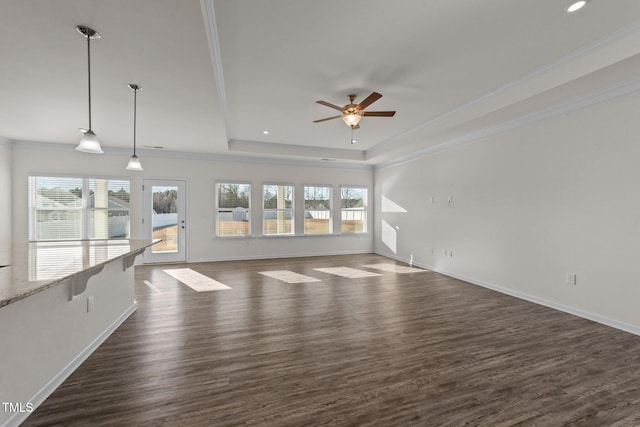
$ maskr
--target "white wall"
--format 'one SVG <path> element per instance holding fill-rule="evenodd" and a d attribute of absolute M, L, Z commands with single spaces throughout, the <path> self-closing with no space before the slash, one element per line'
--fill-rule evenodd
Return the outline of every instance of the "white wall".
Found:
<path fill-rule="evenodd" d="M 187 257 L 190 262 L 236 259 L 371 252 L 373 243 L 373 234 L 332 236 L 260 237 L 262 183 L 290 183 L 296 185 L 296 218 L 302 219 L 302 186 L 306 184 L 329 184 L 334 186 L 334 208 L 339 209 L 339 185 L 353 185 L 368 186 L 371 206 L 373 202 L 373 171 L 368 168 L 343 168 L 329 163 L 326 167 L 287 163 L 279 163 L 224 161 L 202 158 L 173 158 L 139 154 L 144 168 L 144 172 L 136 173 L 124 170 L 130 154 L 121 152 L 114 154 L 92 155 L 77 152 L 72 145 L 22 143 L 16 141 L 13 151 L 14 228 L 13 239 L 17 241 L 27 241 L 28 221 L 27 177 L 31 174 L 43 174 L 131 177 L 131 238 L 143 238 L 141 224 L 142 211 L 141 188 L 143 178 L 178 178 L 187 180 Z M 252 184 L 252 225 L 254 238 L 246 239 L 215 238 L 214 211 L 215 182 L 222 180 L 248 182 Z M 369 212 L 369 224 L 372 224 L 373 212 L 372 208 Z M 301 222 L 295 228 L 302 234 Z M 339 217 L 339 210 L 334 210 L 335 214 Z"/>
<path fill-rule="evenodd" d="M 6 140 L 0 137 L 0 192 L 3 196 L 4 200 L 0 205 L 0 244 L 11 242 L 12 228 L 12 209 L 10 201 L 12 200 L 12 145 Z"/>
<path fill-rule="evenodd" d="M 69 301 L 70 284 L 59 284 L 0 308 L 0 361 L 0 396 L 3 402 L 30 404 L 35 408 L 39 405 L 135 310 L 134 293 L 134 272 L 132 268 L 123 271 L 122 262 L 118 260 L 106 264 L 103 271 L 89 279 L 86 291 Z M 17 426 L 29 414 L 29 410 L 15 412 L 0 410 L 0 426 Z M 87 296 L 95 298 L 92 312 L 87 311 Z"/>
<path fill-rule="evenodd" d="M 640 120 L 636 119 L 640 95 L 634 94 L 516 129 L 455 149 L 375 171 L 375 252 L 408 261 L 413 254 L 415 263 L 458 277 L 640 334 L 640 261 Z M 565 284 L 566 272 L 577 274 L 577 286 Z M 454 199 L 450 206 L 447 201 L 450 195 Z"/>

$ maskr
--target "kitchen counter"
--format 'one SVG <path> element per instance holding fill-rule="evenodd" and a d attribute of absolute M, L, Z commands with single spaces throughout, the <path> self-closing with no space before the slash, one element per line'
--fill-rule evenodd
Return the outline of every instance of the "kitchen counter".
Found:
<path fill-rule="evenodd" d="M 0 246 L 0 265 L 7 265 L 0 269 L 0 372 L 0 402 L 9 402 L 13 405 L 0 410 L 0 427 L 19 426 L 54 390 L 136 310 L 135 292 L 134 261 L 145 249 L 158 241 L 149 240 L 119 240 L 22 243 Z"/>
<path fill-rule="evenodd" d="M 122 259 L 131 266 L 135 257 L 159 240 L 143 239 L 145 240 L 108 240 L 18 243 L 0 247 L 0 265 L 5 267 L 0 268 L 0 307 L 4 306 L 64 282 L 75 281 L 72 285 L 71 297 L 78 296 L 72 294 L 79 292 L 93 274 L 99 272 L 106 264 L 115 260 Z"/>

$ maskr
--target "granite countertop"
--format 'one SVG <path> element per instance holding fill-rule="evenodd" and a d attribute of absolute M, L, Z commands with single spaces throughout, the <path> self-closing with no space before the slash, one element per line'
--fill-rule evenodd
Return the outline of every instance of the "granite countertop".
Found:
<path fill-rule="evenodd" d="M 161 240 L 142 239 L 138 240 L 106 240 L 16 243 L 0 246 L 0 266 L 5 266 L 0 269 L 0 307 L 4 306 L 56 285 L 81 274 L 99 269 L 106 264 L 113 261 L 143 250 Z"/>

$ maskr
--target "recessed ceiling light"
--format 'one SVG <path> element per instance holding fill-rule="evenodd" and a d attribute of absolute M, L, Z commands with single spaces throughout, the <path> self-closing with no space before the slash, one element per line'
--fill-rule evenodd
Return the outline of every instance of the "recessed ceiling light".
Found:
<path fill-rule="evenodd" d="M 270 133 L 269 130 L 263 130 L 263 134 L 268 135 Z"/>
<path fill-rule="evenodd" d="M 572 13 L 577 11 L 581 9 L 587 4 L 587 0 L 580 0 L 572 3 L 566 10 L 568 13 Z"/>

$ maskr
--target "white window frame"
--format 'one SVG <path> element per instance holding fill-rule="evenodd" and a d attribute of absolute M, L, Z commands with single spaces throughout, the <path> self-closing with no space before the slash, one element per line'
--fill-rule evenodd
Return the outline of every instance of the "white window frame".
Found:
<path fill-rule="evenodd" d="M 340 224 L 341 234 L 363 234 L 368 232 L 367 210 L 368 200 L 368 189 L 366 186 L 350 185 L 340 185 L 340 201 L 341 213 Z M 345 207 L 343 203 L 343 191 L 346 189 L 354 189 L 363 190 L 362 207 Z M 350 216 L 355 216 L 356 212 L 361 212 L 363 228 L 362 231 L 345 231 L 344 224 L 345 219 Z"/>
<path fill-rule="evenodd" d="M 333 203 L 333 186 L 328 184 L 309 184 L 303 186 L 303 196 L 304 216 L 303 221 L 304 227 L 303 227 L 305 235 L 324 235 L 333 233 L 333 211 L 332 207 Z M 324 213 L 323 216 L 328 216 L 329 222 L 328 231 L 320 233 L 308 233 L 306 229 L 307 211 L 320 212 Z M 306 203 L 307 203 L 307 188 L 320 188 L 329 190 L 329 198 L 325 209 L 307 209 Z"/>
<path fill-rule="evenodd" d="M 91 222 L 90 220 L 92 211 L 106 211 L 108 216 L 109 209 L 107 201 L 107 207 L 91 207 L 91 192 L 90 184 L 91 180 L 122 181 L 129 184 L 129 197 L 131 197 L 131 181 L 129 177 L 106 177 L 84 176 L 75 176 L 46 174 L 28 175 L 28 206 L 29 216 L 28 241 L 54 241 L 77 240 L 103 240 L 107 239 L 120 240 L 130 239 L 130 207 L 123 209 L 118 209 L 119 212 L 129 212 L 128 218 L 125 228 L 125 233 L 124 237 L 90 237 L 96 232 L 91 227 Z M 53 208 L 39 209 L 37 205 L 37 187 L 39 179 L 62 180 L 81 180 L 81 207 L 75 208 Z M 37 221 L 39 210 L 48 211 L 54 210 L 67 211 L 80 211 L 80 235 L 79 239 L 74 237 L 45 239 L 47 238 L 37 238 Z"/>
<path fill-rule="evenodd" d="M 223 181 L 217 181 L 215 185 L 215 208 L 216 212 L 215 229 L 216 237 L 223 238 L 238 238 L 251 236 L 252 231 L 251 210 L 251 183 L 243 181 L 229 180 L 225 180 Z M 220 207 L 220 193 L 219 189 L 221 185 L 240 185 L 248 187 L 248 208 L 243 207 L 227 208 Z M 220 212 L 230 212 L 234 215 L 242 213 L 248 222 L 247 230 L 246 234 L 220 234 L 221 227 L 220 226 Z"/>
<path fill-rule="evenodd" d="M 268 183 L 264 183 L 262 189 L 262 226 L 263 228 L 262 233 L 266 236 L 290 236 L 295 235 L 295 185 L 291 183 L 275 183 L 272 182 Z M 265 208 L 265 186 L 290 187 L 291 191 L 291 208 Z M 288 211 L 290 219 L 290 232 L 282 233 L 278 232 L 274 233 L 268 233 L 265 224 L 266 219 L 265 219 L 267 212 L 274 212 L 277 218 L 282 213 L 286 219 Z"/>

